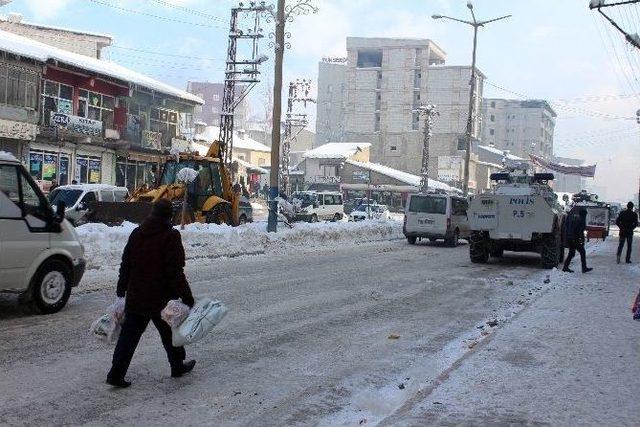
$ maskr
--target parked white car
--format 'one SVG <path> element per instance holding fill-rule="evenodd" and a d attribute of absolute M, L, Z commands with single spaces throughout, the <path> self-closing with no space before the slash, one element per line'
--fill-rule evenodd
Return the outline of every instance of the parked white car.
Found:
<path fill-rule="evenodd" d="M 73 227 L 64 217 L 64 203 L 59 203 L 56 215 L 46 198 L 33 179 L 19 161 L 9 154 L 0 152 L 0 292 L 18 293 L 22 302 L 29 303 L 34 310 L 44 314 L 55 313 L 64 307 L 69 298 L 72 287 L 77 286 L 83 275 L 86 263 L 83 248 Z"/>
<path fill-rule="evenodd" d="M 339 192 L 302 192 L 293 194 L 292 199 L 297 199 L 300 203 L 300 209 L 296 214 L 296 219 L 311 222 L 317 222 L 320 220 L 325 220 L 340 221 L 344 216 L 344 207 L 342 194 Z"/>
<path fill-rule="evenodd" d="M 390 211 L 386 205 L 373 204 L 369 204 L 363 203 L 358 206 L 350 213 L 349 217 L 349 221 L 360 221 L 369 219 L 382 220 L 387 220 L 391 218 Z"/>
<path fill-rule="evenodd" d="M 404 234 L 410 244 L 415 244 L 417 239 L 428 238 L 431 242 L 440 239 L 444 239 L 447 246 L 456 246 L 460 238 L 469 239 L 470 231 L 467 215 L 468 202 L 464 197 L 440 192 L 432 193 L 417 193 L 409 195 L 406 205 L 403 229 Z"/>
<path fill-rule="evenodd" d="M 91 202 L 124 202 L 129 196 L 128 188 L 104 184 L 73 184 L 57 187 L 49 195 L 49 199 L 52 205 L 56 206 L 59 201 L 63 201 L 67 207 L 66 213 L 66 217 L 75 227 L 85 222 L 85 217 L 88 212 L 89 206 Z"/>

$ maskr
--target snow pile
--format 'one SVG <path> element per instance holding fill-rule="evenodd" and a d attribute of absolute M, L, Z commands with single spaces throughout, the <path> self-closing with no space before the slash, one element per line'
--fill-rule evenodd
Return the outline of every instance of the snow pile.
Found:
<path fill-rule="evenodd" d="M 296 223 L 291 230 L 281 225 L 278 233 L 267 233 L 265 223 L 248 224 L 236 228 L 224 225 L 206 224 L 189 224 L 181 233 L 187 260 L 208 259 L 223 257 L 232 257 L 298 250 L 321 249 L 329 247 L 341 247 L 369 242 L 393 240 L 403 238 L 401 222 L 391 220 L 387 221 L 364 221 L 356 223 L 343 222 L 329 223 Z M 102 224 L 93 223 L 80 226 L 76 229 L 85 248 L 85 256 L 88 261 L 88 269 L 111 269 L 119 265 L 123 249 L 130 234 L 138 225 L 131 223 L 125 223 L 120 226 L 112 227 Z"/>
<path fill-rule="evenodd" d="M 371 143 L 354 143 L 344 142 L 338 143 L 334 142 L 325 144 L 307 152 L 303 156 L 304 158 L 321 159 L 347 159 L 353 156 L 358 152 L 371 147 Z"/>

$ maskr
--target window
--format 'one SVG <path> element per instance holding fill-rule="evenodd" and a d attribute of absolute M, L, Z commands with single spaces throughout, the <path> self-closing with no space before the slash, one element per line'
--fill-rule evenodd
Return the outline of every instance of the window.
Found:
<path fill-rule="evenodd" d="M 390 146 L 390 151 L 397 151 L 397 146 Z"/>
<path fill-rule="evenodd" d="M 85 90 L 79 90 L 79 103 L 77 115 L 83 117 L 103 122 L 106 129 L 113 129 L 114 125 L 113 123 L 114 115 L 113 111 L 115 107 L 115 98 L 110 96 L 97 93 Z M 136 105 L 137 109 L 140 108 Z"/>
<path fill-rule="evenodd" d="M 493 100 L 490 104 L 491 108 L 495 108 L 496 104 Z"/>
<path fill-rule="evenodd" d="M 421 70 L 415 70 L 414 73 L 414 88 L 420 88 L 421 86 L 421 79 L 422 75 Z"/>
<path fill-rule="evenodd" d="M 412 196 L 410 200 L 409 209 L 410 212 L 415 212 L 437 214 L 446 214 L 447 199 L 444 197 L 420 196 Z"/>
<path fill-rule="evenodd" d="M 81 205 L 83 209 L 87 209 L 89 207 L 88 204 L 97 201 L 96 195 L 93 191 L 89 191 L 84 195 L 80 201 L 79 206 L 80 207 Z"/>
<path fill-rule="evenodd" d="M 101 197 L 101 201 L 106 202 L 114 202 L 115 200 L 113 191 L 109 190 L 101 190 L 100 193 Z"/>
<path fill-rule="evenodd" d="M 466 216 L 467 214 L 467 202 L 464 200 L 452 198 L 451 200 L 452 204 L 451 207 L 452 215 L 457 216 Z"/>
<path fill-rule="evenodd" d="M 357 67 L 361 68 L 382 67 L 382 59 L 383 55 L 382 50 L 359 50 L 357 60 Z"/>
<path fill-rule="evenodd" d="M 79 183 L 101 183 L 101 160 L 99 157 L 81 156 L 77 156 L 76 159 L 75 180 Z"/>
<path fill-rule="evenodd" d="M 377 84 L 376 88 L 379 89 L 381 89 L 382 83 L 382 73 L 383 72 L 379 71 L 377 73 Z"/>
<path fill-rule="evenodd" d="M 423 52 L 422 48 L 416 48 L 415 51 L 415 59 L 414 64 L 415 66 L 419 66 L 421 62 L 422 58 L 422 52 Z"/>
<path fill-rule="evenodd" d="M 149 162 L 130 160 L 124 157 L 118 157 L 116 160 L 116 185 L 119 186 L 126 187 L 130 190 L 133 190 L 145 184 L 154 184 L 156 181 L 157 164 L 153 162 Z"/>
<path fill-rule="evenodd" d="M 213 96 L 212 97 L 214 102 L 219 102 L 220 100 L 220 95 L 218 94 L 213 94 Z"/>
<path fill-rule="evenodd" d="M 38 104 L 37 99 L 38 84 L 39 78 L 38 74 L 29 70 L 5 64 L 0 64 L 0 103 L 29 108 L 36 109 Z"/>
<path fill-rule="evenodd" d="M 466 147 L 466 137 L 459 137 L 457 143 L 457 148 L 458 150 L 462 150 L 464 151 Z"/>
<path fill-rule="evenodd" d="M 412 130 L 419 130 L 420 113 L 418 111 L 414 111 L 412 114 Z"/>
<path fill-rule="evenodd" d="M 177 137 L 178 127 L 178 112 L 176 111 L 154 108 L 151 110 L 150 123 L 150 130 L 156 132 L 162 133 L 162 146 L 166 148 L 171 147 L 171 139 Z"/>
<path fill-rule="evenodd" d="M 32 177 L 36 180 L 43 180 L 57 183 L 60 185 L 65 185 L 69 183 L 69 168 L 70 162 L 68 154 L 35 150 L 31 150 L 29 154 L 29 171 Z"/>
<path fill-rule="evenodd" d="M 379 132 L 380 130 L 380 113 L 378 112 L 376 112 L 374 118 L 374 130 L 375 132 Z"/>
<path fill-rule="evenodd" d="M 18 167 L 11 165 L 0 165 L 0 217 L 5 218 L 20 218 L 22 215 L 21 211 L 18 206 L 20 203 L 20 199 L 18 173 Z"/>
<path fill-rule="evenodd" d="M 337 204 L 333 195 L 324 195 L 324 204 L 327 205 L 333 205 Z"/>
<path fill-rule="evenodd" d="M 490 129 L 489 132 L 491 136 L 492 134 L 492 137 L 495 133 L 494 129 Z"/>
<path fill-rule="evenodd" d="M 491 115 L 490 117 L 490 121 L 493 122 L 495 122 L 495 115 Z"/>
<path fill-rule="evenodd" d="M 73 87 L 63 84 L 47 80 L 43 80 L 42 101 L 42 105 L 43 105 L 41 118 L 44 125 L 50 125 L 50 117 L 52 112 L 67 114 L 73 114 Z"/>
<path fill-rule="evenodd" d="M 381 94 L 382 93 L 378 92 L 376 94 L 375 106 L 375 110 L 378 111 L 381 109 Z"/>

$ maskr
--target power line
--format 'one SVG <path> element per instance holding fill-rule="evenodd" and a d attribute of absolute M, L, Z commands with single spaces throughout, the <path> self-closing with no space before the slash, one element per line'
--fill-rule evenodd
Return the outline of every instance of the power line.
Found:
<path fill-rule="evenodd" d="M 190 59 L 200 60 L 219 61 L 221 62 L 225 60 L 219 58 L 201 57 L 197 56 L 174 54 L 163 52 L 141 49 L 122 46 L 116 45 L 112 45 L 108 47 L 117 49 L 133 51 L 146 54 L 153 55 L 170 57 Z"/>
<path fill-rule="evenodd" d="M 150 1 L 187 13 L 206 18 L 206 19 L 210 19 L 219 21 L 223 23 L 227 23 L 227 21 L 215 15 L 206 12 L 200 11 L 186 7 L 181 5 L 175 4 L 165 0 L 148 0 Z"/>
<path fill-rule="evenodd" d="M 106 1 L 96 0 L 86 0 L 93 3 L 109 7 L 120 11 L 125 12 L 146 16 L 164 21 L 196 26 L 204 27 L 225 28 L 218 25 L 208 24 L 189 21 L 180 20 L 150 13 L 138 10 L 131 9 L 123 7 L 110 3 Z"/>

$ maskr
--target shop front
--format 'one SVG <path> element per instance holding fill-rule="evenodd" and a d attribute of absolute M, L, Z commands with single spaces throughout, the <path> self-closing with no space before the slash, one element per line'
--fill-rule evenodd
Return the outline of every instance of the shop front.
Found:
<path fill-rule="evenodd" d="M 35 124 L 2 119 L 0 119 L 0 151 L 8 152 L 18 158 L 23 158 L 23 146 L 36 139 L 37 127 Z"/>

